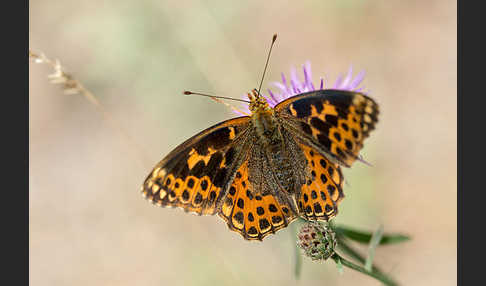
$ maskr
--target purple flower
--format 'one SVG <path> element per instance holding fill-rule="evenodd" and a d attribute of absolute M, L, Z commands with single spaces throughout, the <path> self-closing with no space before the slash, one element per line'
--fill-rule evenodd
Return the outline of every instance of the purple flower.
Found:
<path fill-rule="evenodd" d="M 324 89 L 325 85 L 323 76 L 320 79 L 317 89 L 312 80 L 312 74 L 310 62 L 308 60 L 303 66 L 303 80 L 301 81 L 298 76 L 296 69 L 292 66 L 290 73 L 290 78 L 288 81 L 283 72 L 282 74 L 282 82 L 274 82 L 271 84 L 279 90 L 273 93 L 272 90 L 268 89 L 268 95 L 263 95 L 267 100 L 269 105 L 273 107 L 286 99 L 295 95 L 311 91 L 320 90 Z M 337 79 L 332 87 L 326 87 L 328 88 L 351 91 L 363 92 L 363 87 L 359 87 L 363 80 L 365 75 L 364 71 L 359 72 L 353 79 L 353 70 L 351 65 L 346 75 L 341 74 Z M 245 112 L 250 113 L 247 105 L 244 109 Z M 244 95 L 243 99 L 247 99 L 247 95 Z M 238 112 L 236 113 L 243 115 Z"/>

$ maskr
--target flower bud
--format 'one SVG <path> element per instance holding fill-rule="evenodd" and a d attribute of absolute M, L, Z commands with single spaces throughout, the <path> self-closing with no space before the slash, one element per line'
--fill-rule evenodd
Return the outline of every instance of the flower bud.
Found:
<path fill-rule="evenodd" d="M 300 248 L 304 250 L 305 255 L 309 257 L 313 260 L 326 260 L 334 254 L 334 250 L 337 245 L 337 241 L 335 239 L 335 234 L 327 225 L 323 225 L 319 223 L 315 222 L 310 222 L 303 225 L 300 230 L 298 234 L 298 241 L 297 243 Z"/>

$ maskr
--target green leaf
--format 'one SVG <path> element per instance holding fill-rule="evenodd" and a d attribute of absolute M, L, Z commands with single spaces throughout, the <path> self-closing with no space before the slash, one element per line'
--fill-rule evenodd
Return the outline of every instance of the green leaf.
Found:
<path fill-rule="evenodd" d="M 334 230 L 338 236 L 342 236 L 358 242 L 360 243 L 369 244 L 372 238 L 372 234 L 368 232 L 360 231 L 356 230 L 343 226 L 334 226 Z M 410 240 L 410 237 L 400 234 L 383 234 L 380 244 L 381 245 L 391 244 L 398 243 Z"/>
<path fill-rule="evenodd" d="M 372 270 L 373 262 L 375 251 L 381 240 L 383 236 L 384 229 L 383 225 L 380 225 L 374 233 L 372 237 L 371 238 L 368 250 L 368 255 L 365 264 L 365 269 L 369 272 L 373 271 Z"/>

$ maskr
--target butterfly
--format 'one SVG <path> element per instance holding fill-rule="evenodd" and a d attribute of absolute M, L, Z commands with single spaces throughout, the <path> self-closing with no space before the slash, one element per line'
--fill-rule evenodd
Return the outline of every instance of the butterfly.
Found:
<path fill-rule="evenodd" d="M 146 199 L 161 207 L 176 207 L 201 215 L 219 215 L 227 224 L 229 229 L 238 233 L 246 240 L 259 240 L 287 226 L 298 217 L 313 221 L 320 220 L 327 221 L 336 216 L 339 204 L 344 197 L 341 166 L 350 167 L 356 160 L 360 160 L 359 152 L 362 148 L 364 140 L 374 128 L 378 120 L 379 108 L 375 101 L 363 93 L 332 89 L 322 89 L 295 95 L 271 107 L 256 89 L 248 94 L 250 115 L 234 118 L 217 124 L 192 137 L 177 147 L 158 163 L 145 180 L 141 189 Z"/>

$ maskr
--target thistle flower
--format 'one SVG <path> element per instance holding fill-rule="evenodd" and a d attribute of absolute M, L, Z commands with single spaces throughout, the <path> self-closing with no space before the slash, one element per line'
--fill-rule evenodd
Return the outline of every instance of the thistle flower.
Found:
<path fill-rule="evenodd" d="M 275 92 L 268 88 L 268 95 L 263 94 L 270 106 L 273 107 L 288 98 L 306 92 L 324 89 L 327 84 L 325 84 L 325 80 L 322 76 L 318 85 L 314 85 L 312 78 L 311 64 L 308 60 L 303 66 L 303 73 L 304 79 L 300 80 L 294 67 L 291 68 L 289 82 L 283 72 L 281 75 L 281 82 L 274 82 L 271 84 L 279 90 Z M 359 92 L 363 92 L 363 87 L 359 87 L 364 79 L 364 71 L 359 72 L 354 78 L 353 75 L 353 69 L 351 65 L 346 75 L 342 74 L 335 81 L 333 86 L 327 88 Z M 244 111 L 249 113 L 248 107 L 244 107 Z M 242 97 L 247 100 L 247 94 Z M 242 113 L 235 111 L 238 114 L 243 115 Z"/>
<path fill-rule="evenodd" d="M 335 238 L 335 234 L 327 225 L 323 225 L 319 223 L 314 222 L 310 222 L 303 225 L 300 230 L 297 236 L 298 238 L 297 245 L 304 251 L 305 255 L 309 257 L 313 260 L 326 260 L 334 254 L 334 250 L 337 246 L 337 242 Z"/>

